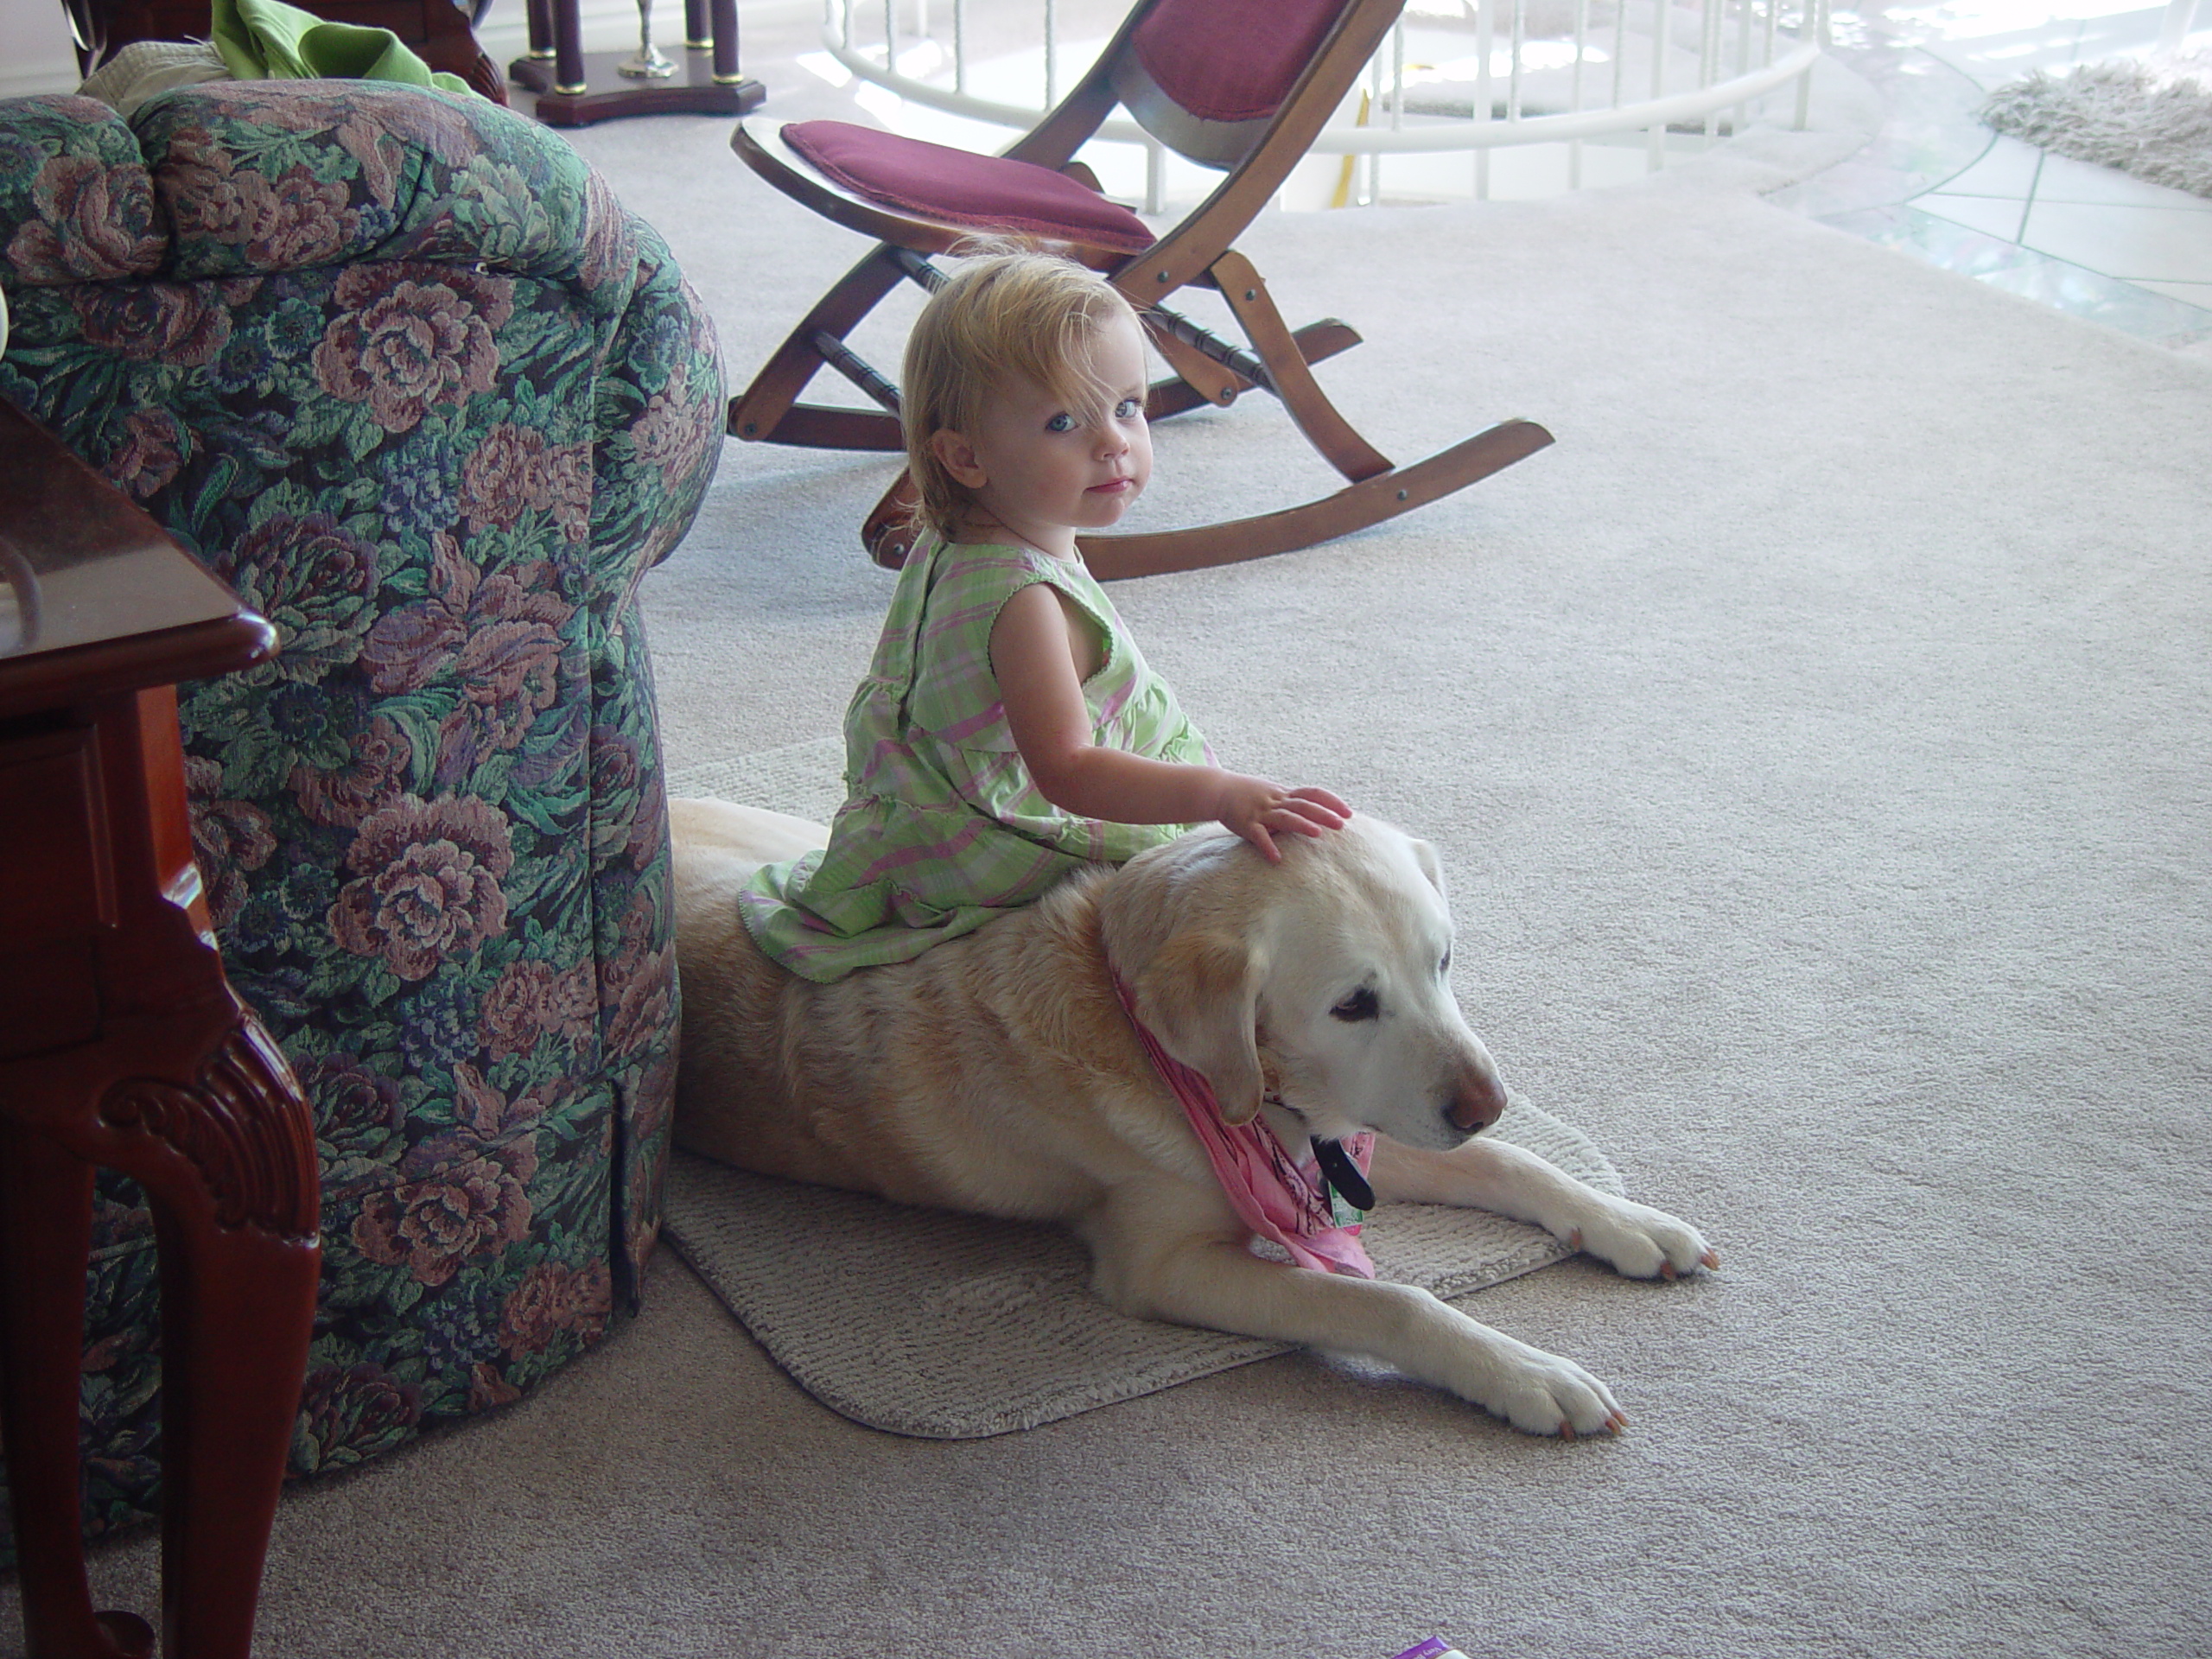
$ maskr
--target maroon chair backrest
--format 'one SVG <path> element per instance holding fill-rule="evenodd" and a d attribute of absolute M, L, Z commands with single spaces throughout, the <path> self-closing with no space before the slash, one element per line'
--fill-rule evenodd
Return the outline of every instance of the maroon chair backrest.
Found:
<path fill-rule="evenodd" d="M 1228 170 L 1248 155 L 1352 0 L 1159 0 L 1133 31 L 1128 51 L 1111 72 L 1114 90 L 1133 118 L 1167 147 L 1192 161 Z"/>

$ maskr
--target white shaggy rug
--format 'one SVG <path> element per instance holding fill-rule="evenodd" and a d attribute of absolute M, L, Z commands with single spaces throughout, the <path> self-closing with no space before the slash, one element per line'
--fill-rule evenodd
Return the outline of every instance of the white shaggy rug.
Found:
<path fill-rule="evenodd" d="M 1981 110 L 1982 118 L 1996 130 L 2073 159 L 2120 168 L 2150 181 L 2212 198 L 2212 58 L 2196 57 L 2117 60 L 2081 67 L 2062 79 L 2039 71 L 1993 93 Z"/>

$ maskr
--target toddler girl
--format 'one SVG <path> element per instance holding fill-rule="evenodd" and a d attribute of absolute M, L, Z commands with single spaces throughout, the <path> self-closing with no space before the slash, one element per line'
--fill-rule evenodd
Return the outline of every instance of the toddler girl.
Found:
<path fill-rule="evenodd" d="M 1287 787 L 1218 768 L 1163 681 L 1150 671 L 1076 548 L 1077 533 L 1116 524 L 1146 485 L 1151 467 L 1142 331 L 1128 303 L 1097 275 L 1051 255 L 1012 252 L 972 259 L 927 302 L 906 350 L 902 418 L 925 534 L 903 568 L 874 658 L 844 719 L 849 800 L 835 817 L 828 849 L 760 870 L 740 903 L 751 934 L 766 952 L 803 977 L 827 982 L 857 968 L 906 960 L 1025 904 L 1085 863 L 1123 861 L 1205 820 L 1217 820 L 1274 861 L 1275 832 L 1317 835 L 1344 823 L 1351 809 L 1325 789 Z"/>

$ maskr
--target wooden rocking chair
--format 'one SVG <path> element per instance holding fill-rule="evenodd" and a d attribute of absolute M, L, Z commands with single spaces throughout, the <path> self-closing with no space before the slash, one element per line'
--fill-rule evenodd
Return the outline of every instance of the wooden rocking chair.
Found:
<path fill-rule="evenodd" d="M 1285 324 L 1262 277 L 1234 244 L 1304 155 L 1396 18 L 1404 0 L 1147 0 L 1135 7 L 1090 70 L 1044 120 L 999 156 L 986 156 L 835 121 L 795 123 L 771 139 L 740 123 L 731 143 L 747 165 L 794 200 L 880 243 L 810 311 L 729 410 L 728 430 L 741 439 L 858 450 L 903 451 L 897 387 L 846 345 L 846 335 L 902 279 L 934 289 L 945 277 L 930 261 L 978 235 L 1014 235 L 1047 244 L 1104 274 L 1131 302 L 1173 375 L 1151 386 L 1146 413 L 1155 421 L 1258 387 L 1276 395 L 1306 439 L 1348 481 L 1336 493 L 1281 512 L 1175 531 L 1081 537 L 1084 557 L 1100 578 L 1123 577 L 1227 563 L 1301 548 L 1385 520 L 1460 489 L 1550 444 L 1551 434 L 1530 421 L 1510 420 L 1412 466 L 1396 467 L 1361 436 L 1321 392 L 1310 365 L 1360 342 L 1351 327 L 1331 318 L 1294 331 Z M 1181 224 L 1158 238 L 1134 213 L 1103 197 L 1090 170 L 1071 157 L 1118 104 L 1166 147 L 1228 176 Z M 903 474 L 866 520 L 862 541 L 878 563 L 897 569 L 912 549 L 906 519 L 912 491 Z M 1221 339 L 1165 304 L 1186 284 L 1217 289 L 1249 341 L 1249 349 Z M 798 402 L 814 374 L 831 367 L 880 406 L 880 410 Z"/>

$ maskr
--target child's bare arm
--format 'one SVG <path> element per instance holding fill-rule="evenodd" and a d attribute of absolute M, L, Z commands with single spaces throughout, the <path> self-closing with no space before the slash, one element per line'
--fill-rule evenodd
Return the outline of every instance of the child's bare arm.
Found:
<path fill-rule="evenodd" d="M 1212 766 L 1165 762 L 1096 745 L 1071 649 L 1066 617 L 1055 590 L 1040 582 L 1020 590 L 1001 607 L 991 632 L 990 659 L 1012 734 L 1039 791 L 1062 810 L 1122 823 L 1167 823 L 1218 820 L 1273 860 L 1280 857 L 1270 832 L 1289 831 L 1313 836 L 1344 823 L 1351 809 L 1328 791 L 1313 787 L 1292 788 Z"/>

